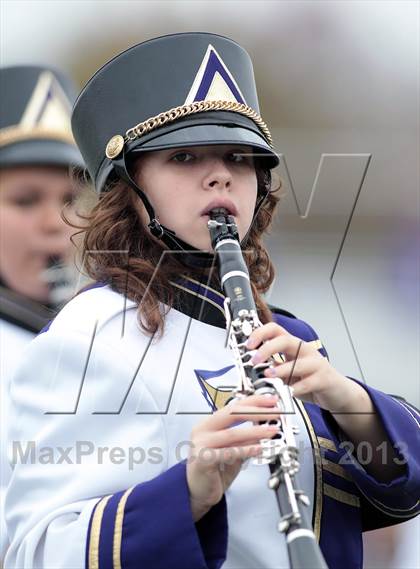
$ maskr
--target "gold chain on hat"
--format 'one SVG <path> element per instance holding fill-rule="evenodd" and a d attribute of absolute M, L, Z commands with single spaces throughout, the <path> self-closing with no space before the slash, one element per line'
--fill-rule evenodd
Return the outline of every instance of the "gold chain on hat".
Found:
<path fill-rule="evenodd" d="M 258 127 L 271 147 L 273 146 L 271 134 L 266 124 L 255 110 L 242 103 L 221 100 L 217 101 L 212 100 L 208 101 L 199 101 L 191 104 L 176 107 L 148 119 L 127 130 L 125 137 L 118 135 L 113 136 L 106 145 L 106 156 L 110 159 L 116 158 L 122 150 L 125 144 L 133 141 L 154 130 L 174 121 L 192 114 L 211 111 L 227 111 L 236 112 L 250 118 Z"/>

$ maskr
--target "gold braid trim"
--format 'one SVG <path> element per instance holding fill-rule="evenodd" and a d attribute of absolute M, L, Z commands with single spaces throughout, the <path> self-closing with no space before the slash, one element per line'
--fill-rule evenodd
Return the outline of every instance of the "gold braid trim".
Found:
<path fill-rule="evenodd" d="M 225 312 L 224 311 L 216 302 L 205 296 L 196 292 L 191 291 L 190 289 L 172 281 L 170 281 L 170 284 L 178 288 L 179 289 L 189 293 L 193 296 L 197 297 L 207 302 L 212 305 L 216 308 L 225 316 Z"/>
<path fill-rule="evenodd" d="M 97 503 L 92 520 L 90 532 L 90 540 L 88 561 L 88 565 L 89 569 L 99 569 L 99 546 L 102 520 L 104 511 L 107 504 L 111 497 L 111 495 L 103 498 Z"/>
<path fill-rule="evenodd" d="M 317 340 L 313 340 L 308 342 L 306 342 L 306 344 L 311 346 L 315 348 L 317 350 L 319 350 L 323 348 L 323 346 L 322 342 L 318 339 Z"/>
<path fill-rule="evenodd" d="M 321 523 L 323 503 L 322 489 L 323 481 L 323 475 L 321 461 L 321 454 L 318 439 L 309 415 L 302 401 L 295 399 L 294 400 L 301 414 L 308 432 L 314 453 L 314 468 L 315 466 L 314 477 L 315 490 L 314 493 L 314 503 L 313 524 L 314 531 L 318 544 L 321 536 Z"/>
<path fill-rule="evenodd" d="M 360 507 L 360 501 L 359 497 L 346 491 L 336 488 L 328 484 L 324 483 L 323 485 L 324 493 L 327 496 L 335 500 L 354 507 Z"/>
<path fill-rule="evenodd" d="M 0 147 L 23 141 L 36 139 L 61 141 L 75 146 L 75 142 L 70 132 L 59 130 L 47 129 L 39 127 L 29 128 L 23 128 L 20 126 L 10 126 L 12 127 L 7 127 L 0 130 Z"/>
<path fill-rule="evenodd" d="M 351 476 L 343 467 L 336 463 L 325 458 L 323 458 L 322 461 L 322 468 L 326 471 L 343 478 L 349 481 L 353 482 L 353 480 Z"/>
<path fill-rule="evenodd" d="M 117 512 L 115 522 L 114 532 L 113 547 L 113 569 L 122 569 L 121 560 L 121 550 L 122 540 L 123 526 L 125 506 L 128 498 L 134 488 L 129 488 L 123 495 L 120 500 L 118 504 Z"/>
<path fill-rule="evenodd" d="M 106 148 L 106 156 L 111 159 L 116 157 L 121 151 L 125 143 L 131 142 L 156 129 L 164 126 L 177 120 L 193 114 L 212 111 L 227 111 L 239 113 L 251 119 L 257 126 L 270 146 L 273 147 L 272 137 L 267 125 L 256 111 L 244 104 L 234 101 L 214 100 L 208 101 L 199 101 L 186 105 L 178 106 L 148 119 L 127 130 L 125 136 L 117 135 L 113 136 L 109 141 Z"/>
<path fill-rule="evenodd" d="M 332 440 L 322 437 L 318 436 L 320 437 L 317 437 L 319 445 L 320 446 L 329 450 L 337 453 L 338 452 L 335 444 Z"/>

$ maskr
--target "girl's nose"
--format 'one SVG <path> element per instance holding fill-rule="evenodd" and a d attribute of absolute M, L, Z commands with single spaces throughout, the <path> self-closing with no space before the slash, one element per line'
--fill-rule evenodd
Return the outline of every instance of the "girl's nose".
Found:
<path fill-rule="evenodd" d="M 217 189 L 229 189 L 231 185 L 232 181 L 232 175 L 230 169 L 228 168 L 224 159 L 220 157 L 214 157 L 211 162 L 208 168 L 208 171 L 203 181 L 203 185 L 206 190 Z"/>

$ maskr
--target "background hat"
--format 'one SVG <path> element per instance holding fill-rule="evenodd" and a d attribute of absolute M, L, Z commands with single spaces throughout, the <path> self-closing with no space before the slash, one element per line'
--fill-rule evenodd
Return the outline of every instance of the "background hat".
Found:
<path fill-rule="evenodd" d="M 125 155 L 130 153 L 184 146 L 219 144 L 248 144 L 265 159 L 268 169 L 278 165 L 278 158 L 271 145 L 271 135 L 260 114 L 251 59 L 245 50 L 230 39 L 207 33 L 183 33 L 156 38 L 134 46 L 113 59 L 100 69 L 85 86 L 75 104 L 72 119 L 73 133 L 97 188 L 100 192 L 113 170 L 112 159 L 117 158 L 124 148 Z"/>
<path fill-rule="evenodd" d="M 84 167 L 83 161 L 72 136 L 70 122 L 71 107 L 75 97 L 75 90 L 71 82 L 62 74 L 52 69 L 36 66 L 15 66 L 0 69 L 0 167 L 34 165 L 68 166 L 72 165 Z"/>

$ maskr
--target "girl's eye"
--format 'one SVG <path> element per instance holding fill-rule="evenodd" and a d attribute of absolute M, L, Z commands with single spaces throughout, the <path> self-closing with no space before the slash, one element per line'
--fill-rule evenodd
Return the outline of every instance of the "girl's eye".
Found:
<path fill-rule="evenodd" d="M 242 153 L 234 152 L 236 153 L 232 153 L 229 155 L 229 159 L 231 162 L 238 163 L 248 163 L 250 158 L 248 155 Z"/>
<path fill-rule="evenodd" d="M 15 205 L 21 208 L 30 208 L 36 206 L 40 201 L 40 197 L 34 194 L 35 195 L 32 195 L 24 196 L 17 198 L 16 197 L 13 201 Z"/>
<path fill-rule="evenodd" d="M 172 158 L 173 161 L 183 163 L 192 161 L 194 158 L 194 157 L 191 153 L 187 152 L 180 152 L 176 154 L 175 154 Z"/>

